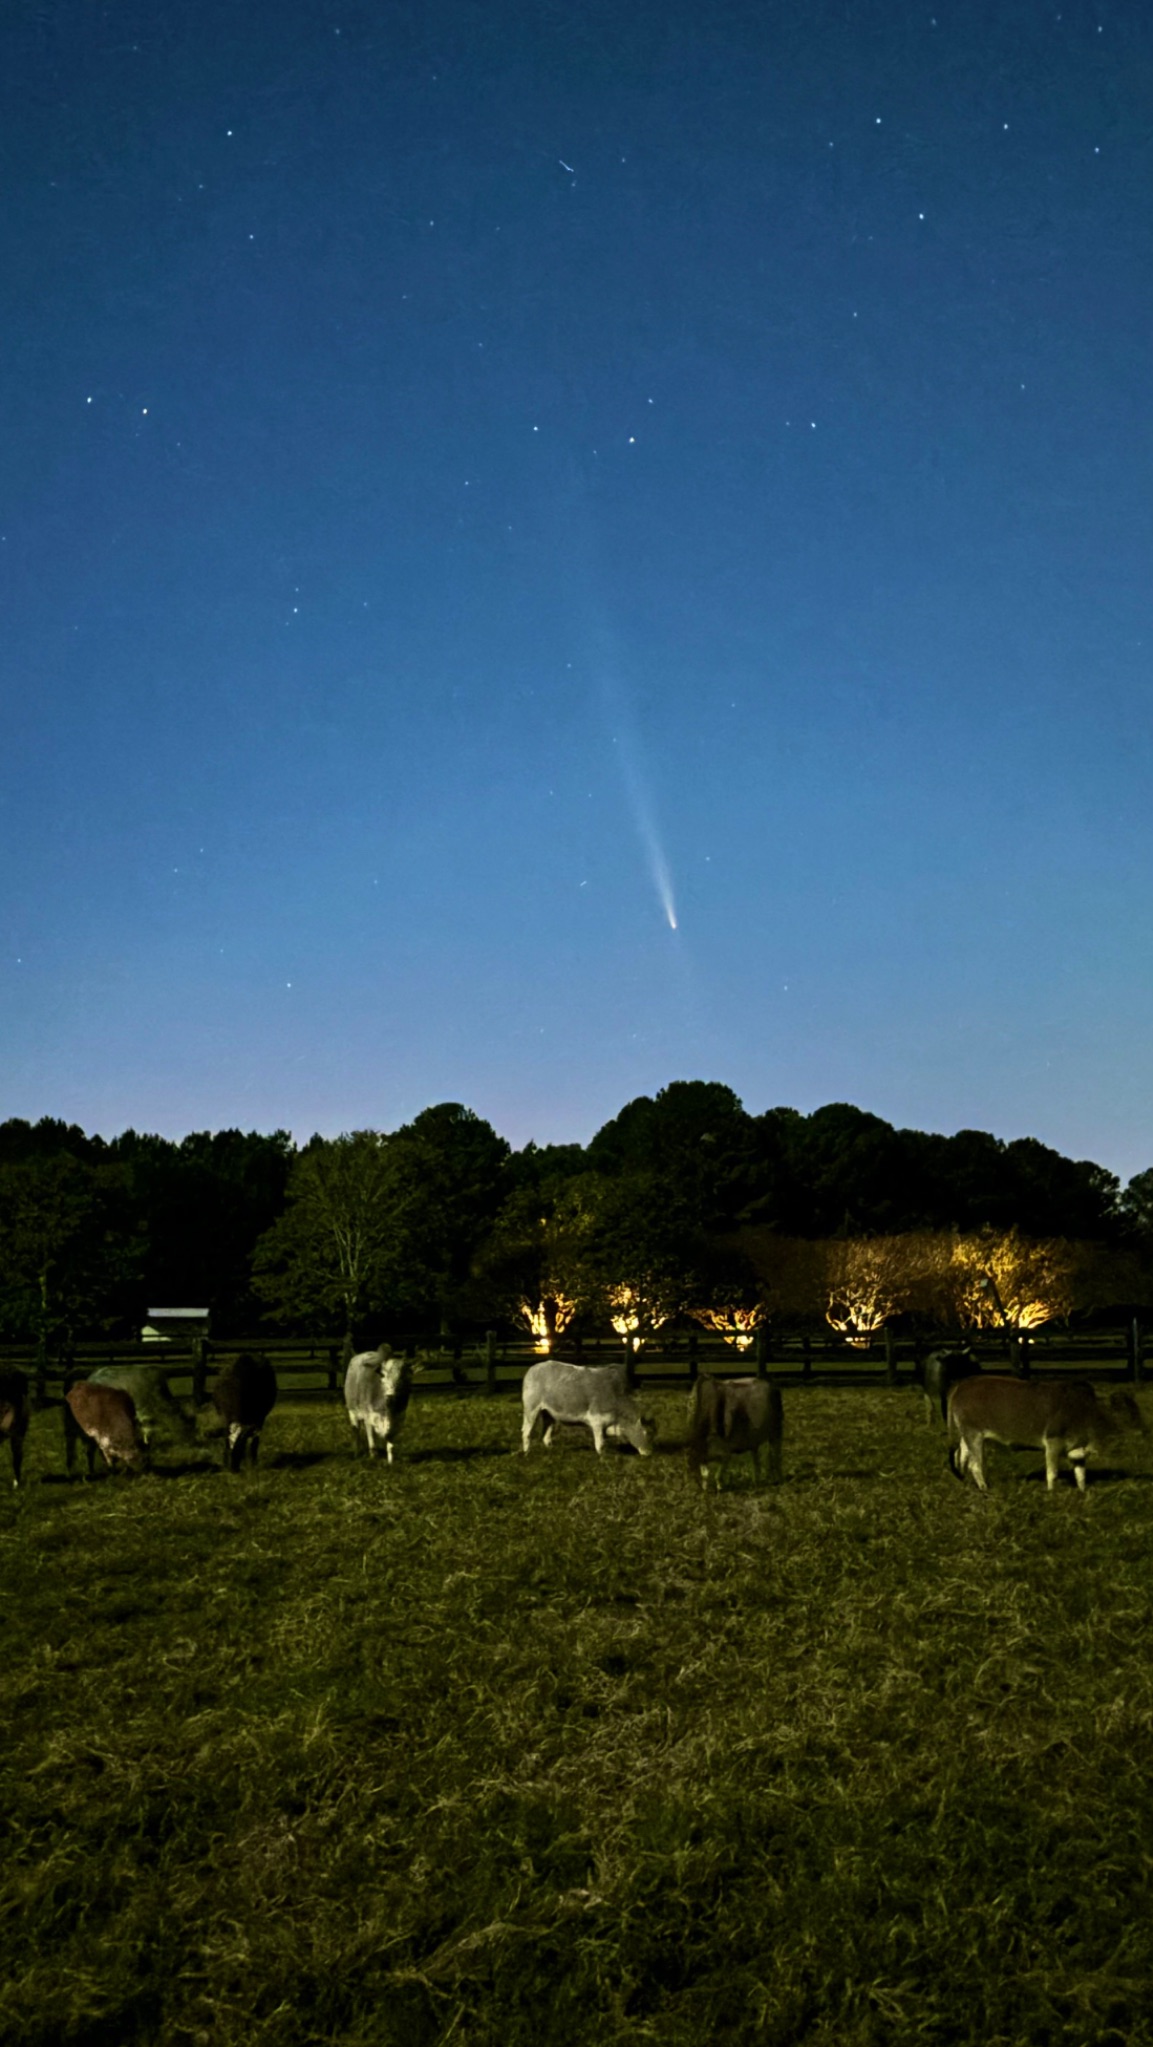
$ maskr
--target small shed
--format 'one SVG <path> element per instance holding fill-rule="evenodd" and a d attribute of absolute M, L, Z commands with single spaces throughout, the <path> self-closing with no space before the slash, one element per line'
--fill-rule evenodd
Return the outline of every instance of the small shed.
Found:
<path fill-rule="evenodd" d="M 206 1307 L 149 1307 L 147 1320 L 141 1330 L 141 1340 L 146 1343 L 165 1343 L 182 1340 L 189 1343 L 209 1337 L 210 1309 Z"/>

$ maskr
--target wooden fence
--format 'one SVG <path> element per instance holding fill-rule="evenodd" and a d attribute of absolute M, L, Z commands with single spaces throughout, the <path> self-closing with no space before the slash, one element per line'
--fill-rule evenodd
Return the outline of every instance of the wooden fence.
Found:
<path fill-rule="evenodd" d="M 784 1385 L 912 1384 L 918 1379 L 924 1355 L 947 1344 L 944 1338 L 909 1340 L 883 1330 L 871 1349 L 859 1350 L 830 1332 L 784 1334 L 763 1330 L 743 1354 L 709 1333 L 677 1330 L 632 1354 L 617 1338 L 586 1339 L 579 1347 L 560 1340 L 554 1354 L 588 1364 L 624 1363 L 631 1382 L 640 1387 L 688 1387 L 701 1370 L 731 1375 L 759 1374 Z M 274 1364 L 284 1396 L 313 1400 L 340 1396 L 344 1356 L 338 1342 L 257 1336 L 245 1341 L 100 1342 L 76 1344 L 66 1357 L 43 1359 L 31 1345 L 0 1345 L 0 1363 L 16 1364 L 33 1378 L 39 1402 L 60 1397 L 68 1384 L 105 1365 L 161 1365 L 177 1390 L 202 1403 L 222 1361 L 245 1350 L 262 1351 Z M 1142 1327 L 1135 1321 L 1121 1328 L 1073 1334 L 1065 1331 L 1007 1337 L 985 1331 L 973 1341 L 986 1370 L 1013 1370 L 1026 1377 L 1068 1374 L 1145 1381 Z M 518 1391 L 525 1370 L 541 1356 L 531 1339 L 506 1338 L 493 1331 L 439 1347 L 422 1340 L 397 1338 L 392 1348 L 411 1357 L 418 1367 L 413 1391 L 419 1394 Z"/>

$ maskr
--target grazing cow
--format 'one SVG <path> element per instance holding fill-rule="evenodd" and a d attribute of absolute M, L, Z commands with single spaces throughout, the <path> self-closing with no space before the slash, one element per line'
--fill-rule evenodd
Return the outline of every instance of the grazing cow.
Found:
<path fill-rule="evenodd" d="M 378 1349 L 357 1354 L 349 1361 L 344 1384 L 344 1394 L 349 1420 L 353 1428 L 355 1445 L 359 1449 L 360 1431 L 363 1427 L 370 1457 L 375 1456 L 377 1439 L 384 1445 L 389 1463 L 393 1461 L 394 1447 L 404 1422 L 410 1395 L 413 1369 L 409 1360 L 392 1357 L 388 1344 Z"/>
<path fill-rule="evenodd" d="M 938 1351 L 931 1353 L 924 1364 L 923 1387 L 928 1420 L 931 1424 L 939 1414 L 942 1423 L 947 1425 L 949 1396 L 955 1384 L 981 1373 L 982 1368 L 971 1346 L 963 1346 L 955 1349 Z"/>
<path fill-rule="evenodd" d="M 26 1376 L 17 1367 L 1 1366 L 0 1371 L 0 1438 L 6 1437 L 10 1445 L 14 1486 L 20 1487 L 24 1438 L 27 1431 L 29 1420 L 28 1384 Z"/>
<path fill-rule="evenodd" d="M 601 1455 L 607 1433 L 629 1442 L 643 1456 L 650 1455 L 656 1431 L 642 1416 L 625 1384 L 620 1367 L 587 1367 L 550 1359 L 533 1364 L 525 1373 L 522 1389 L 523 1410 L 522 1449 L 527 1454 L 536 1425 L 544 1417 L 544 1442 L 548 1448 L 556 1422 L 582 1424 L 591 1430 L 596 1451 Z"/>
<path fill-rule="evenodd" d="M 117 1461 L 130 1470 L 142 1469 L 146 1462 L 146 1447 L 137 1423 L 135 1408 L 131 1395 L 121 1388 L 82 1381 L 73 1386 L 65 1396 L 64 1411 L 66 1461 L 69 1472 L 73 1469 L 76 1443 L 84 1438 L 89 1477 L 94 1476 L 95 1450 L 99 1449 L 110 1470 Z"/>
<path fill-rule="evenodd" d="M 274 1368 L 265 1356 L 246 1352 L 227 1360 L 217 1374 L 211 1393 L 212 1401 L 225 1424 L 224 1470 L 237 1471 L 243 1462 L 246 1448 L 252 1465 L 256 1464 L 261 1430 L 277 1399 L 277 1382 Z"/>
<path fill-rule="evenodd" d="M 949 1400 L 950 1466 L 959 1479 L 970 1469 L 977 1487 L 988 1491 L 984 1473 L 984 1444 L 989 1438 L 1011 1447 L 1044 1449 L 1047 1489 L 1055 1487 L 1061 1453 L 1066 1453 L 1081 1491 L 1086 1485 L 1085 1458 L 1109 1446 L 1121 1432 L 1145 1432 L 1145 1423 L 1133 1395 L 1119 1391 L 1103 1406 L 1087 1381 L 1037 1383 L 1008 1376 L 983 1375 L 963 1380 L 953 1388 Z"/>
<path fill-rule="evenodd" d="M 703 1373 L 696 1381 L 689 1402 L 689 1426 L 686 1448 L 690 1472 L 708 1486 L 709 1464 L 716 1460 L 715 1483 L 719 1491 L 722 1459 L 747 1452 L 752 1455 L 755 1478 L 760 1481 L 760 1450 L 767 1443 L 770 1480 L 780 1483 L 783 1430 L 782 1400 L 778 1386 L 753 1377 L 718 1379 Z"/>
<path fill-rule="evenodd" d="M 134 1404 L 138 1428 L 146 1446 L 151 1447 L 152 1439 L 169 1437 L 185 1443 L 196 1442 L 197 1434 L 194 1419 L 172 1394 L 164 1370 L 160 1365 L 105 1366 L 91 1374 L 88 1383 L 118 1387 L 130 1395 Z"/>

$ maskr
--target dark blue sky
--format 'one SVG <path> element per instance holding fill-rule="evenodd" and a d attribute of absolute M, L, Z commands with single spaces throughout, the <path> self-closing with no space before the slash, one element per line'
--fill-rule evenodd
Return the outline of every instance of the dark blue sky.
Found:
<path fill-rule="evenodd" d="M 680 1077 L 727 1080 L 751 1109 L 849 1099 L 900 1124 L 1034 1136 L 1128 1175 L 1152 1163 L 1149 309 L 1153 14 L 1143 5 L 849 4 L 305 4 L 46 4 L 0 22 L 2 666 L 6 736 L 0 768 L 0 1114 L 75 1118 L 89 1129 L 395 1125 L 437 1099 L 465 1100 L 515 1142 L 584 1139 L 628 1099 Z"/>

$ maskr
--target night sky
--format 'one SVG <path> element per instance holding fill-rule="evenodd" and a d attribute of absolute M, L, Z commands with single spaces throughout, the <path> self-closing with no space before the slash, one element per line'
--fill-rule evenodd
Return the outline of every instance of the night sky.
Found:
<path fill-rule="evenodd" d="M 1031 1136 L 1129 1175 L 1153 1163 L 1150 368 L 1153 11 L 1144 5 L 693 0 L 405 0 L 376 5 L 270 0 L 123 5 L 48 0 L 4 9 L 0 38 L 3 461 L 0 465 L 0 1030 L 6 1050 L 0 1115 L 62 1116 L 90 1130 L 395 1126 L 437 1100 L 465 1101 L 514 1143 L 584 1140 L 631 1097 L 685 1077 L 727 1081 L 751 1111 L 848 1099 L 901 1125 Z"/>

